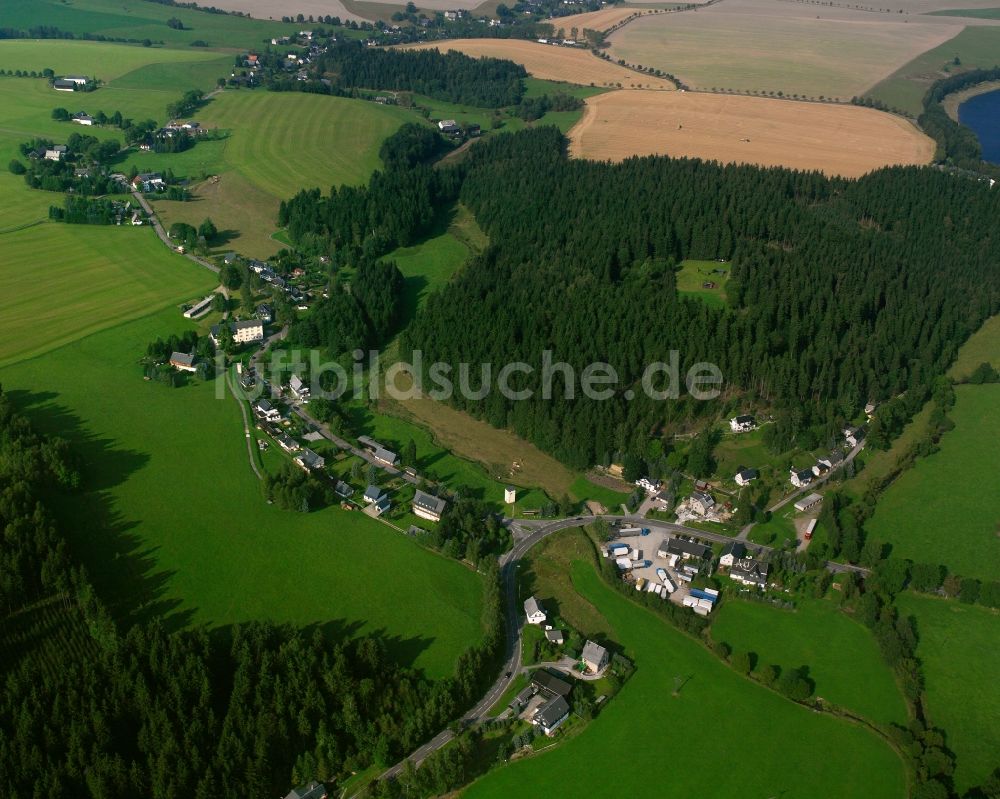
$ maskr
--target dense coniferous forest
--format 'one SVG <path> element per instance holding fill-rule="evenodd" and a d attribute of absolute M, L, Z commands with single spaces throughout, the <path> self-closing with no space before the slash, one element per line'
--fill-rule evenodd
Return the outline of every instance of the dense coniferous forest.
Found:
<path fill-rule="evenodd" d="M 290 786 L 314 779 L 329 780 L 374 764 L 387 765 L 425 740 L 467 707 L 489 680 L 504 634 L 496 567 L 485 566 L 484 641 L 461 656 L 454 678 L 433 682 L 393 661 L 379 638 L 333 640 L 318 629 L 301 631 L 254 623 L 212 633 L 201 630 L 168 634 L 159 622 L 135 622 L 126 630 L 111 618 L 72 555 L 46 506 L 83 482 L 65 442 L 37 436 L 0 391 L 0 671 L 0 795 L 14 799 L 91 796 L 103 798 L 210 799 L 221 796 L 267 797 L 285 794 Z M 65 646 L 35 620 L 58 614 L 60 634 L 78 645 Z M 29 631 L 14 648 L 15 630 Z"/>
<path fill-rule="evenodd" d="M 551 400 L 508 401 L 494 390 L 483 400 L 454 399 L 460 406 L 498 426 L 507 426 L 574 466 L 607 461 L 616 453 L 639 447 L 660 427 L 683 421 L 711 403 L 648 400 L 637 384 L 645 366 L 679 350 L 681 374 L 699 360 L 719 364 L 727 388 L 765 399 L 785 415 L 791 441 L 808 429 L 828 438 L 869 399 L 884 401 L 910 389 L 924 390 L 953 357 L 959 344 L 1000 306 L 1000 289 L 995 220 L 1000 217 L 1000 195 L 973 181 L 927 169 L 890 167 L 856 181 L 833 180 L 817 174 L 651 157 L 630 159 L 619 166 L 567 159 L 564 138 L 552 127 L 482 141 L 463 165 L 461 197 L 490 237 L 491 247 L 430 300 L 425 311 L 405 333 L 403 352 L 421 348 L 425 364 L 434 361 L 504 364 L 524 360 L 537 368 L 525 385 L 538 389 L 542 350 L 580 369 L 592 361 L 608 361 L 622 380 L 614 399 L 563 401 L 558 375 Z M 676 293 L 675 266 L 683 258 L 732 260 L 728 309 L 716 309 Z M 635 401 L 622 396 L 627 387 L 637 390 Z"/>
<path fill-rule="evenodd" d="M 456 51 L 442 53 L 435 50 L 406 51 L 366 47 L 361 41 L 348 41 L 335 45 L 316 61 L 316 74 L 329 80 L 335 89 L 363 88 L 396 91 L 413 91 L 441 100 L 491 108 L 517 104 L 524 93 L 523 79 L 528 76 L 524 67 L 508 60 L 492 58 L 473 58 Z"/>

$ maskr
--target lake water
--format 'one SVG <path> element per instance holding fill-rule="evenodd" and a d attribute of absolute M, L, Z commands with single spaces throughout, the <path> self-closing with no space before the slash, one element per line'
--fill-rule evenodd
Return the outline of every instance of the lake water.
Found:
<path fill-rule="evenodd" d="M 959 108 L 959 118 L 960 122 L 975 131 L 981 144 L 983 160 L 1000 165 L 1000 90 L 995 90 L 987 93 L 975 96 L 965 101 Z"/>

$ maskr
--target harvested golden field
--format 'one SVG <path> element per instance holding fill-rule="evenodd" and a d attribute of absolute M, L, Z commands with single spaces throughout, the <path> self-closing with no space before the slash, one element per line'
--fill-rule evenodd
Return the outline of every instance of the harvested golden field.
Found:
<path fill-rule="evenodd" d="M 934 152 L 934 142 L 902 118 L 866 108 L 779 100 L 775 99 L 682 92 L 613 92 L 589 98 L 582 119 L 570 132 L 572 156 L 615 161 L 634 155 L 664 154 L 674 156 L 822 171 L 828 174 L 855 177 L 886 165 L 928 163 Z"/>
<path fill-rule="evenodd" d="M 548 80 L 568 82 L 581 85 L 606 86 L 618 86 L 625 89 L 643 88 L 673 90 L 674 86 L 668 81 L 651 76 L 643 75 L 610 62 L 598 58 L 583 49 L 561 47 L 522 40 L 504 39 L 457 39 L 443 42 L 431 42 L 413 45 L 412 49 L 423 49 L 436 48 L 442 51 L 457 50 L 473 57 L 483 56 L 509 59 L 521 64 L 535 77 Z"/>
<path fill-rule="evenodd" d="M 582 37 L 582 30 L 587 29 L 604 31 L 630 18 L 637 18 L 643 15 L 657 13 L 656 9 L 637 8 L 622 6 L 611 6 L 598 11 L 588 12 L 556 18 L 548 21 L 553 27 L 557 35 L 563 30 L 563 37 L 571 36 L 574 29 L 578 30 L 578 35 Z"/>
<path fill-rule="evenodd" d="M 767 92 L 847 99 L 859 95 L 922 53 L 945 42 L 960 30 L 957 18 L 878 13 L 776 0 L 730 0 L 695 11 L 642 16 L 609 36 L 611 57 L 674 74 L 693 88 Z"/>

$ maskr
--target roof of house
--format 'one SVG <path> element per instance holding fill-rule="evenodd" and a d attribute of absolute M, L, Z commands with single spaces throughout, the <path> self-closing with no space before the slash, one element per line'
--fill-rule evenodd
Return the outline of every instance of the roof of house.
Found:
<path fill-rule="evenodd" d="M 293 374 L 290 378 L 289 383 L 290 388 L 294 391 L 300 391 L 306 385 L 297 374 Z"/>
<path fill-rule="evenodd" d="M 700 558 L 704 557 L 710 552 L 710 548 L 704 545 L 695 542 L 677 538 L 673 538 L 668 541 L 667 547 L 667 551 L 673 554 L 685 554 Z"/>
<path fill-rule="evenodd" d="M 830 452 L 827 458 L 833 466 L 841 463 L 844 461 L 845 457 L 843 453 L 840 449 L 835 449 Z"/>
<path fill-rule="evenodd" d="M 795 476 L 800 480 L 811 480 L 814 476 L 814 475 L 811 469 L 806 469 L 795 472 Z"/>
<path fill-rule="evenodd" d="M 747 557 L 735 561 L 730 571 L 730 575 L 761 584 L 765 583 L 769 568 L 767 563 L 751 557 Z"/>
<path fill-rule="evenodd" d="M 300 454 L 296 458 L 309 468 L 320 468 L 325 462 L 326 460 L 310 449 L 304 448 Z"/>
<path fill-rule="evenodd" d="M 715 500 L 710 494 L 699 491 L 694 491 L 691 495 L 691 500 L 697 501 L 707 507 L 715 506 Z"/>
<path fill-rule="evenodd" d="M 444 510 L 447 503 L 445 500 L 426 493 L 420 490 L 416 490 L 413 499 L 413 504 L 426 510 L 440 515 Z"/>
<path fill-rule="evenodd" d="M 566 696 L 570 694 L 572 690 L 572 684 L 562 677 L 544 668 L 535 670 L 532 674 L 531 682 L 539 688 L 548 692 L 561 696 Z"/>
<path fill-rule="evenodd" d="M 563 634 L 561 630 L 554 630 L 546 630 L 545 633 L 546 638 L 550 641 L 557 642 L 561 642 L 563 639 Z"/>
<path fill-rule="evenodd" d="M 742 415 L 735 417 L 736 424 L 748 424 L 754 422 L 754 416 L 750 415 Z"/>
<path fill-rule="evenodd" d="M 343 497 L 351 496 L 353 493 L 353 488 L 347 483 L 341 480 L 336 483 L 335 492 L 339 495 Z"/>
<path fill-rule="evenodd" d="M 383 513 L 388 510 L 391 504 L 390 500 L 388 495 L 383 495 L 373 503 L 375 508 L 380 512 L 378 513 Z"/>
<path fill-rule="evenodd" d="M 741 541 L 733 541 L 726 546 L 722 551 L 720 557 L 723 557 L 727 555 L 732 555 L 736 559 L 742 558 L 746 552 L 746 547 Z"/>
<path fill-rule="evenodd" d="M 376 459 L 392 464 L 396 463 L 398 459 L 398 455 L 391 451 L 382 447 L 377 447 L 373 454 Z"/>
<path fill-rule="evenodd" d="M 193 366 L 195 357 L 194 355 L 175 351 L 170 355 L 170 363 L 186 366 Z"/>
<path fill-rule="evenodd" d="M 308 785 L 292 789 L 286 796 L 285 799 L 322 799 L 328 795 L 325 786 L 321 783 L 312 780 Z"/>
<path fill-rule="evenodd" d="M 544 727 L 551 727 L 564 718 L 569 712 L 569 706 L 565 699 L 561 696 L 557 696 L 544 705 L 535 715 L 534 719 Z"/>
<path fill-rule="evenodd" d="M 759 473 L 757 469 L 749 468 L 742 468 L 736 475 L 745 481 L 756 479 L 759 477 Z"/>
<path fill-rule="evenodd" d="M 540 612 L 544 614 L 544 612 L 541 608 L 537 600 L 533 595 L 524 601 L 524 610 L 526 615 L 530 616 Z"/>
<path fill-rule="evenodd" d="M 365 435 L 363 435 L 358 437 L 358 442 L 363 446 L 377 449 L 381 448 L 381 444 L 370 437 Z"/>
<path fill-rule="evenodd" d="M 273 407 L 267 399 L 261 398 L 254 403 L 254 407 L 263 412 L 267 412 L 272 411 Z"/>
<path fill-rule="evenodd" d="M 235 322 L 232 327 L 235 330 L 239 330 L 251 328 L 262 327 L 262 322 L 259 320 L 252 319 L 248 320 L 244 320 Z"/>
<path fill-rule="evenodd" d="M 368 501 L 374 502 L 380 499 L 383 495 L 382 489 L 380 487 L 373 485 L 369 485 L 366 489 L 364 496 L 364 499 Z"/>
<path fill-rule="evenodd" d="M 598 663 L 607 655 L 607 650 L 602 646 L 588 639 L 585 644 L 581 655 L 581 659 L 587 662 Z"/>

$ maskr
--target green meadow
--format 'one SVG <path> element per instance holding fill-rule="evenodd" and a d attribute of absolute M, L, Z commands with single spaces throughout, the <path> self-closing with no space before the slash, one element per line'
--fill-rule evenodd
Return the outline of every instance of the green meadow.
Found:
<path fill-rule="evenodd" d="M 948 9 L 929 12 L 930 16 L 950 16 L 983 19 L 1000 19 L 1000 8 L 977 8 L 973 9 Z"/>
<path fill-rule="evenodd" d="M 303 26 L 222 14 L 213 14 L 142 0 L 3 0 L 3 23 L 5 27 L 27 29 L 38 25 L 43 20 L 44 24 L 79 35 L 87 33 L 127 39 L 161 41 L 168 46 L 188 48 L 194 42 L 200 41 L 212 47 L 248 48 L 262 45 L 273 37 L 294 34 Z M 180 19 L 184 27 L 180 29 L 170 28 L 166 22 L 172 18 Z"/>
<path fill-rule="evenodd" d="M 232 396 L 216 397 L 216 384 L 193 382 L 177 390 L 144 381 L 138 362 L 149 340 L 182 329 L 187 322 L 172 308 L 98 333 L 0 371 L 3 386 L 43 431 L 64 436 L 73 443 L 84 467 L 86 489 L 62 502 L 60 519 L 99 590 L 117 615 L 162 616 L 171 628 L 202 624 L 214 628 L 257 618 L 321 628 L 333 635 L 380 633 L 395 656 L 437 678 L 451 673 L 457 655 L 480 637 L 481 582 L 474 572 L 425 549 L 367 516 L 334 508 L 308 513 L 287 512 L 266 504 L 250 467 L 240 415 Z"/>
<path fill-rule="evenodd" d="M 713 640 L 727 642 L 736 651 L 754 652 L 757 657 L 756 669 L 768 665 L 777 665 L 785 669 L 805 666 L 815 686 L 815 695 L 880 725 L 905 724 L 908 720 L 908 710 L 891 671 L 884 661 L 870 632 L 841 611 L 830 600 L 800 600 L 795 610 L 784 610 L 762 603 L 731 600 L 720 608 L 711 628 Z"/>
<path fill-rule="evenodd" d="M 597 608 L 615 634 L 615 642 L 636 665 L 636 673 L 586 730 L 542 756 L 519 760 L 486 775 L 462 794 L 470 799 L 489 797 L 616 796 L 698 797 L 777 796 L 792 799 L 827 796 L 900 799 L 907 794 L 903 762 L 887 743 L 870 731 L 837 718 L 807 710 L 736 674 L 699 643 L 676 630 L 649 610 L 642 609 L 604 584 L 589 561 L 575 560 L 571 572 L 573 590 Z M 723 763 L 709 772 L 690 764 L 719 762 Z M 677 696 L 673 695 L 676 679 L 683 684 Z"/>
<path fill-rule="evenodd" d="M 676 275 L 678 293 L 682 296 L 692 297 L 702 301 L 707 305 L 714 308 L 725 308 L 726 300 L 725 288 L 728 278 L 730 265 L 726 263 L 720 263 L 716 261 L 708 261 L 688 259 L 681 262 L 679 270 Z M 705 283 L 713 283 L 714 287 L 706 287 Z"/>
<path fill-rule="evenodd" d="M 972 68 L 987 68 L 995 66 L 1000 59 L 1000 28 L 989 26 L 971 26 L 964 28 L 952 39 L 922 54 L 873 87 L 866 95 L 882 101 L 891 107 L 899 108 L 915 116 L 921 112 L 924 94 L 933 82 L 950 74 Z M 956 57 L 961 61 L 960 66 L 953 63 Z"/>
<path fill-rule="evenodd" d="M 869 535 L 892 545 L 892 555 L 916 561 L 945 564 L 952 573 L 992 580 L 1000 579 L 1000 537 L 996 534 L 1000 523 L 1000 476 L 995 467 L 997 444 L 1000 439 L 1000 384 L 978 386 L 962 385 L 956 387 L 956 404 L 949 414 L 956 427 L 942 436 L 939 451 L 918 461 L 897 479 L 880 497 L 874 514 L 866 526 Z"/>
<path fill-rule="evenodd" d="M 99 330 L 148 314 L 151 310 L 203 296 L 219 283 L 212 273 L 162 246 L 150 227 L 100 227 L 47 222 L 0 235 L 0 247 L 5 255 L 0 261 L 0 278 L 4 285 L 3 313 L 0 317 L 0 365 L 41 353 Z M 51 201 L 61 200 L 61 196 L 52 194 Z"/>
<path fill-rule="evenodd" d="M 996 689 L 996 678 L 1000 668 L 1000 615 L 997 611 L 930 596 L 904 593 L 897 600 L 901 614 L 915 616 L 919 635 L 918 654 L 925 680 L 925 704 L 930 723 L 942 727 L 947 733 L 945 745 L 957 755 L 957 767 L 954 777 L 958 794 L 983 782 L 1000 763 L 1000 693 Z"/>

